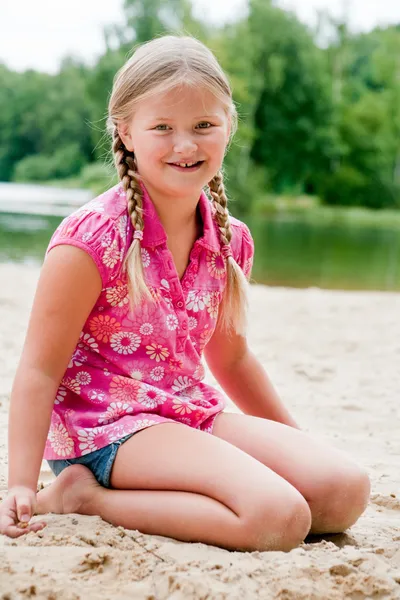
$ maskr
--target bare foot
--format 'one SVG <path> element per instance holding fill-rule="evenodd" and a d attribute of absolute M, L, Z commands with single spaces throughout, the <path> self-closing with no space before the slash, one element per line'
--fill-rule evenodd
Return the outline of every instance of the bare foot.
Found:
<path fill-rule="evenodd" d="M 50 513 L 62 514 L 73 513 L 88 514 L 86 511 L 93 496 L 101 487 L 90 470 L 86 467 L 77 463 L 66 468 L 59 474 L 54 482 L 42 490 L 37 495 L 37 507 L 36 514 L 43 514 Z"/>

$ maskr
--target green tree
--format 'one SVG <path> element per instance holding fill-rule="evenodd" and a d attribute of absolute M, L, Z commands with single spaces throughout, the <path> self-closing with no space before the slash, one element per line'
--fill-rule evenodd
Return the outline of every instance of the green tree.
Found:
<path fill-rule="evenodd" d="M 335 126 L 336 116 L 332 93 L 332 87 L 323 51 L 316 47 L 312 34 L 293 15 L 273 6 L 271 2 L 263 0 L 250 0 L 249 24 L 254 50 L 255 70 L 262 75 L 262 87 L 255 113 L 256 134 L 251 154 L 255 162 L 264 166 L 268 171 L 273 189 L 278 192 L 297 190 L 314 191 L 322 174 L 328 172 L 340 148 Z"/>

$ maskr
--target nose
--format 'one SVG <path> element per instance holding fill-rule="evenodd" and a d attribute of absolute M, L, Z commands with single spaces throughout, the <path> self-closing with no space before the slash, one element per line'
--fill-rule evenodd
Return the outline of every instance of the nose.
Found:
<path fill-rule="evenodd" d="M 198 146 L 194 140 L 191 135 L 184 134 L 186 135 L 181 134 L 176 136 L 174 140 L 173 151 L 177 154 L 181 154 L 185 156 L 189 156 L 197 151 Z"/>

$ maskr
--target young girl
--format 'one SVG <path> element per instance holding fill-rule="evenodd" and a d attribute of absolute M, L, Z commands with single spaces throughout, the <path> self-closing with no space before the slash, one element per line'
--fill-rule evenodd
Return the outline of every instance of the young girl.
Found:
<path fill-rule="evenodd" d="M 368 475 L 343 454 L 322 444 L 300 430 L 275 393 L 261 364 L 248 348 L 245 335 L 246 289 L 253 258 L 253 241 L 247 226 L 229 215 L 221 168 L 224 155 L 236 126 L 237 117 L 228 81 L 212 53 L 198 41 L 189 37 L 164 36 L 141 46 L 117 74 L 109 104 L 109 122 L 120 183 L 64 220 L 51 239 L 38 284 L 24 348 L 13 385 L 9 425 L 9 493 L 0 507 L 0 532 L 13 537 L 45 527 L 44 521 L 30 519 L 34 514 L 67 513 L 98 515 L 114 525 L 186 541 L 196 541 L 241 550 L 291 550 L 310 533 L 340 532 L 353 524 L 363 512 L 370 496 Z M 204 381 L 203 353 L 212 373 L 243 414 L 224 412 L 225 397 Z M 42 456 L 57 476 L 52 484 L 36 494 Z"/>

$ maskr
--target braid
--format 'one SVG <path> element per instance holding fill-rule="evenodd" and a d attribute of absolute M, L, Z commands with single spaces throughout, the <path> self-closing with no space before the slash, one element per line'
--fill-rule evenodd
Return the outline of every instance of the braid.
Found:
<path fill-rule="evenodd" d="M 133 153 L 128 151 L 123 143 L 116 126 L 114 126 L 112 148 L 114 156 L 114 161 L 118 174 L 120 180 L 126 193 L 128 213 L 133 227 L 134 233 L 133 240 L 125 259 L 125 265 L 128 275 L 128 283 L 131 307 L 132 311 L 140 303 L 143 297 L 152 299 L 152 296 L 145 282 L 141 254 L 140 240 L 142 239 L 144 227 L 143 210 L 143 193 L 140 184 L 141 178 L 138 172 L 136 159 Z"/>
<path fill-rule="evenodd" d="M 218 171 L 212 180 L 208 184 L 213 201 L 213 205 L 216 211 L 215 218 L 219 228 L 221 240 L 224 245 L 229 245 L 232 237 L 232 233 L 229 221 L 229 213 L 227 207 L 228 201 L 225 192 L 223 181 L 223 176 L 221 171 Z"/>
<path fill-rule="evenodd" d="M 230 244 L 232 237 L 232 231 L 229 218 L 229 212 L 227 206 L 228 202 L 224 187 L 222 171 L 218 171 L 212 180 L 208 183 L 213 205 L 215 209 L 215 219 L 219 229 L 221 242 L 222 242 L 221 252 L 226 260 L 227 274 L 227 279 L 219 320 L 223 329 L 230 330 L 242 335 L 244 335 L 246 329 L 247 311 L 247 280 L 241 268 L 234 260 Z"/>
<path fill-rule="evenodd" d="M 126 193 L 128 206 L 128 211 L 134 230 L 143 231 L 144 227 L 143 214 L 143 196 L 140 184 L 140 177 L 137 171 L 137 165 L 136 160 L 133 154 L 127 151 L 119 135 L 117 128 L 115 128 L 113 136 L 113 148 L 115 163 L 119 177 Z"/>

